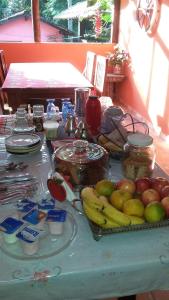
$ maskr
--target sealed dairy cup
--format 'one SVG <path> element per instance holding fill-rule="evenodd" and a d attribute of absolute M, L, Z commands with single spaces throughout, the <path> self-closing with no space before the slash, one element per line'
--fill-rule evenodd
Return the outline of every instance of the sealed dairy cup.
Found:
<path fill-rule="evenodd" d="M 38 229 L 43 229 L 44 227 L 45 222 L 46 218 L 46 213 L 37 209 L 32 209 L 32 210 L 27 213 L 27 214 L 23 216 L 23 220 L 30 223 L 33 226 Z"/>
<path fill-rule="evenodd" d="M 44 122 L 43 125 L 45 133 L 46 139 L 49 140 L 53 140 L 57 139 L 58 131 L 59 123 L 53 120 L 48 120 Z"/>
<path fill-rule="evenodd" d="M 50 210 L 55 208 L 55 200 L 53 199 L 41 199 L 38 204 L 38 209 L 42 211 L 47 213 L 49 209 Z"/>
<path fill-rule="evenodd" d="M 64 210 L 50 210 L 48 211 L 47 220 L 46 218 L 49 228 L 49 232 L 53 235 L 61 235 L 63 232 L 64 228 L 64 224 L 66 220 L 66 218 L 67 212 Z"/>
<path fill-rule="evenodd" d="M 40 230 L 36 229 L 31 226 L 27 226 L 21 231 L 17 234 L 17 238 L 18 238 L 21 244 L 21 246 L 23 250 L 24 254 L 28 255 L 32 255 L 38 252 L 39 248 L 39 239 L 42 233 Z"/>
<path fill-rule="evenodd" d="M 32 209 L 36 207 L 37 204 L 34 202 L 26 198 L 18 202 L 16 206 L 18 217 L 21 218 L 27 213 L 32 210 Z"/>
<path fill-rule="evenodd" d="M 0 229 L 1 227 L 3 237 L 5 242 L 9 244 L 12 244 L 16 242 L 17 240 L 17 236 L 16 236 L 19 229 L 24 223 L 22 221 L 12 217 L 6 217 L 0 224 Z"/>

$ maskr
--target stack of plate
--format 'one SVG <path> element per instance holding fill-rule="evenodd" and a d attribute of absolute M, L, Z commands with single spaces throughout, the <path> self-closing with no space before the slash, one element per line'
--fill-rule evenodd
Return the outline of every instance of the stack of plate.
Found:
<path fill-rule="evenodd" d="M 16 154 L 22 154 L 35 152 L 40 150 L 41 148 L 41 140 L 39 136 L 35 134 L 23 133 L 21 134 L 15 134 L 5 139 L 5 143 L 6 149 L 9 153 Z"/>

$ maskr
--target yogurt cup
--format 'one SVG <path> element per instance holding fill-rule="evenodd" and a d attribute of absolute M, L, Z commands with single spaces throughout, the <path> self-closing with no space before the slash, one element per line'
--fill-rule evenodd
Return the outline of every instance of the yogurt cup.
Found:
<path fill-rule="evenodd" d="M 55 235 L 61 235 L 63 232 L 64 228 L 64 224 L 66 220 L 66 218 L 67 212 L 64 210 L 50 210 L 48 211 L 47 220 L 46 218 L 49 228 L 49 230 L 50 234 Z"/>
<path fill-rule="evenodd" d="M 27 213 L 27 214 L 23 216 L 23 220 L 30 223 L 30 224 L 35 226 L 38 229 L 43 229 L 44 227 L 46 217 L 46 213 L 40 210 L 36 209 L 32 209 L 32 210 Z"/>
<path fill-rule="evenodd" d="M 57 138 L 58 132 L 59 123 L 55 121 L 51 120 L 48 120 L 44 122 L 43 125 L 45 133 L 46 139 L 49 140 L 55 140 Z"/>
<path fill-rule="evenodd" d="M 38 204 L 38 209 L 40 209 L 42 211 L 47 213 L 49 209 L 50 210 L 55 208 L 55 200 L 53 199 L 41 199 Z"/>
<path fill-rule="evenodd" d="M 16 235 L 19 229 L 19 228 L 25 223 L 20 220 L 16 219 L 12 217 L 6 217 L 0 224 L 0 228 L 2 228 L 2 234 L 5 242 L 9 244 L 12 244 L 16 242 L 17 240 L 17 239 Z"/>
<path fill-rule="evenodd" d="M 34 202 L 26 198 L 18 202 L 16 206 L 19 219 L 20 218 L 24 217 L 23 216 L 34 208 L 36 207 L 37 203 Z"/>
<path fill-rule="evenodd" d="M 39 248 L 39 239 L 41 235 L 41 231 L 32 227 L 33 226 L 27 226 L 21 231 L 17 234 L 17 238 L 18 238 L 21 244 L 21 246 L 23 250 L 24 254 L 29 255 L 29 256 L 33 255 L 38 252 Z"/>

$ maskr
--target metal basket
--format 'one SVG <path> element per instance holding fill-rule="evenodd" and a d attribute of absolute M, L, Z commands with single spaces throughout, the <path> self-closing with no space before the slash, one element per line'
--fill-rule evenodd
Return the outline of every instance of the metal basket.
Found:
<path fill-rule="evenodd" d="M 143 230 L 158 228 L 163 227 L 169 226 L 169 219 L 164 220 L 164 221 L 152 223 L 146 223 L 142 224 L 134 225 L 127 226 L 115 227 L 111 229 L 104 229 L 99 226 L 91 221 L 87 218 L 93 235 L 93 238 L 97 241 L 102 237 L 106 235 L 114 234 L 116 233 L 129 232 Z"/>

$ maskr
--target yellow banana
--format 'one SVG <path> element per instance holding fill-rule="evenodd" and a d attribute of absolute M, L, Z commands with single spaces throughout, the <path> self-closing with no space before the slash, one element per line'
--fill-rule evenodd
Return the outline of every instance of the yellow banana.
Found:
<path fill-rule="evenodd" d="M 141 224 L 145 223 L 145 220 L 142 218 L 135 216 L 128 216 L 131 222 L 131 225 Z"/>
<path fill-rule="evenodd" d="M 109 218 L 113 221 L 117 223 L 122 226 L 126 226 L 130 225 L 131 222 L 129 216 L 128 216 L 115 208 L 113 206 L 109 204 L 107 204 L 104 208 L 103 206 L 103 211 L 102 209 L 103 214 Z"/>
<path fill-rule="evenodd" d="M 96 209 L 95 209 L 90 206 L 84 201 L 83 202 L 83 208 L 85 213 L 89 219 L 90 220 L 99 225 L 103 225 L 106 224 L 106 217 L 100 212 Z"/>
<path fill-rule="evenodd" d="M 120 225 L 115 222 L 114 222 L 106 217 L 106 223 L 102 225 L 100 225 L 101 227 L 105 229 L 109 229 L 117 227 L 120 227 Z"/>
<path fill-rule="evenodd" d="M 97 209 L 101 211 L 107 204 L 108 201 L 103 198 L 99 197 L 99 198 L 96 196 L 94 188 L 90 187 L 86 187 L 82 189 L 81 193 L 81 197 L 83 201 L 84 202 L 88 204 L 91 208 L 93 208 Z"/>

